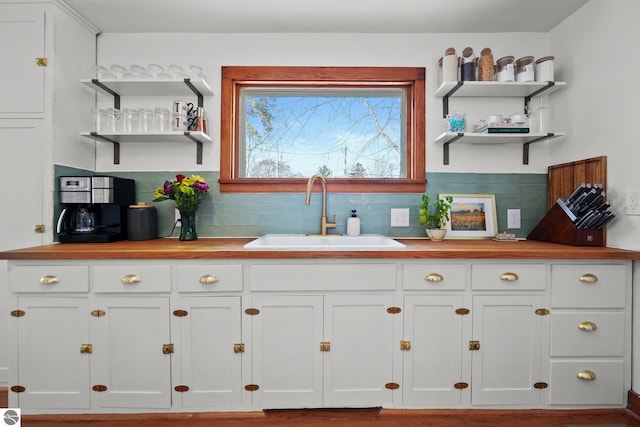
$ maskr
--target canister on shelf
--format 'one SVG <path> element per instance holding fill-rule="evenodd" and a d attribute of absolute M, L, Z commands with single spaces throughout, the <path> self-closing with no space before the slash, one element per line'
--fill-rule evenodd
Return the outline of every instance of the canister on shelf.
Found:
<path fill-rule="evenodd" d="M 475 56 L 471 47 L 466 47 L 463 51 L 462 56 L 460 59 L 460 75 L 462 81 L 475 81 Z"/>
<path fill-rule="evenodd" d="M 554 56 L 546 56 L 539 59 L 535 61 L 535 80 L 539 82 L 554 81 Z"/>
<path fill-rule="evenodd" d="M 490 48 L 484 48 L 481 52 L 480 58 L 478 62 L 478 81 L 494 81 L 494 61 L 492 52 Z"/>
<path fill-rule="evenodd" d="M 506 82 L 510 82 L 514 81 L 514 56 L 506 56 L 501 58 L 496 61 L 497 71 L 497 81 Z"/>
<path fill-rule="evenodd" d="M 458 81 L 458 56 L 457 58 L 455 48 L 451 47 L 445 50 L 445 54 L 442 59 L 442 71 L 443 81 Z"/>
<path fill-rule="evenodd" d="M 530 82 L 534 81 L 534 63 L 533 65 L 534 57 L 532 56 L 524 56 L 526 57 L 519 58 L 516 62 L 516 81 L 521 82 Z"/>

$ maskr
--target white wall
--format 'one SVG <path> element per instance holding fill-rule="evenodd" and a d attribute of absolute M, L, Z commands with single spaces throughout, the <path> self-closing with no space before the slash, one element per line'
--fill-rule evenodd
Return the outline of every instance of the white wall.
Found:
<path fill-rule="evenodd" d="M 507 55 L 518 57 L 529 55 L 539 57 L 549 54 L 548 34 L 270 34 L 116 34 L 109 33 L 98 36 L 98 64 L 106 65 L 118 63 L 123 65 L 157 63 L 164 66 L 174 63 L 185 67 L 195 63 L 203 66 L 214 91 L 214 96 L 206 98 L 205 102 L 214 144 L 204 146 L 204 169 L 219 170 L 219 161 L 220 75 L 220 67 L 224 65 L 296 65 L 339 66 L 419 66 L 427 68 L 427 170 L 431 172 L 512 172 L 545 173 L 548 162 L 546 142 L 532 145 L 529 166 L 522 166 L 522 145 L 503 145 L 495 146 L 460 144 L 451 147 L 451 165 L 442 166 L 442 146 L 433 143 L 437 136 L 444 131 L 441 100 L 432 95 L 437 87 L 437 61 L 447 47 L 454 46 L 459 53 L 465 46 L 471 46 L 477 54 L 484 47 L 491 47 L 496 58 Z M 112 148 L 107 143 L 98 143 L 97 169 L 102 171 L 195 169 L 195 148 L 160 144 L 121 144 L 121 165 L 112 165 Z M 451 100 L 451 109 L 466 111 L 470 122 L 476 121 L 488 114 L 523 112 L 523 99 L 500 100 L 461 99 Z M 167 102 L 167 97 L 154 99 L 135 98 L 123 99 L 122 106 L 153 106 L 152 102 Z M 99 102 L 106 102 L 102 95 Z"/>
<path fill-rule="evenodd" d="M 609 246 L 638 250 L 640 246 L 640 216 L 624 216 L 624 192 L 640 190 L 640 181 L 637 176 L 640 159 L 640 146 L 636 136 L 638 128 L 637 103 L 640 90 L 634 82 L 638 80 L 634 72 L 640 68 L 640 58 L 637 52 L 637 42 L 640 38 L 640 28 L 636 20 L 640 14 L 640 3 L 636 0 L 592 0 L 550 33 L 550 42 L 554 54 L 563 59 L 566 65 L 565 78 L 570 84 L 564 97 L 554 106 L 561 111 L 568 137 L 566 143 L 550 147 L 550 158 L 556 163 L 603 155 L 607 156 L 608 173 L 607 178 L 608 196 L 619 219 L 607 229 L 607 240 Z M 634 320 L 633 374 L 633 389 L 640 392 L 640 302 L 635 297 L 633 313 Z M 640 291 L 640 267 L 636 261 L 634 268 L 634 294 Z"/>
<path fill-rule="evenodd" d="M 637 52 L 637 43 L 640 38 L 640 28 L 636 19 L 640 16 L 640 3 L 636 0 L 618 0 L 614 2 L 603 0 L 591 0 L 550 33 L 551 51 L 565 64 L 564 77 L 568 83 L 565 96 L 559 97 L 554 109 L 562 112 L 563 125 L 568 135 L 566 143 L 550 146 L 550 159 L 556 163 L 603 155 L 607 155 L 608 171 L 608 198 L 613 204 L 612 210 L 618 215 L 617 222 L 612 223 L 607 229 L 607 241 L 609 246 L 636 250 L 640 249 L 640 216 L 624 216 L 624 192 L 640 190 L 640 181 L 637 174 L 640 164 L 640 146 L 636 136 L 638 128 L 637 102 L 640 90 L 635 83 L 638 79 L 634 72 L 640 69 L 640 56 Z"/>

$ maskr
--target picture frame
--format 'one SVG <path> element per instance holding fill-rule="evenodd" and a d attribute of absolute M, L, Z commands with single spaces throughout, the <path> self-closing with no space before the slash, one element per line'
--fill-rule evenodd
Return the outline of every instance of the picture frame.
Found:
<path fill-rule="evenodd" d="M 495 195 L 491 194 L 439 194 L 439 199 L 443 199 L 449 196 L 453 199 L 451 210 L 449 213 L 449 220 L 446 225 L 446 239 L 489 239 L 494 238 L 498 231 L 495 199 Z"/>

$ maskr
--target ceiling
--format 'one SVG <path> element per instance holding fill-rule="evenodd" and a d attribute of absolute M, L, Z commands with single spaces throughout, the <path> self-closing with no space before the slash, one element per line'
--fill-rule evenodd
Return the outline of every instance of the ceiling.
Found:
<path fill-rule="evenodd" d="M 70 6 L 104 33 L 389 33 L 489 33 L 512 32 L 548 32 L 570 15 L 585 4 L 589 0 L 313 0 L 63 0 Z"/>

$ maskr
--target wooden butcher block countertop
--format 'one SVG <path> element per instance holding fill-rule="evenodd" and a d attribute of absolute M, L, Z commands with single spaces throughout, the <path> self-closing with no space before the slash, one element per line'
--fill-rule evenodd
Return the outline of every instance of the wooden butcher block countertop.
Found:
<path fill-rule="evenodd" d="M 514 241 L 502 242 L 490 240 L 447 240 L 440 242 L 432 242 L 427 239 L 396 239 L 407 246 L 403 248 L 383 249 L 260 249 L 247 249 L 243 247 L 252 238 L 201 238 L 195 241 L 182 242 L 171 237 L 144 241 L 124 241 L 108 243 L 72 243 L 54 244 L 0 252 L 0 259 L 15 260 L 91 260 L 114 259 L 322 259 L 380 259 L 385 258 L 408 259 L 580 259 L 607 260 L 640 260 L 640 251 L 634 251 L 603 247 L 573 246 L 535 241 Z"/>

